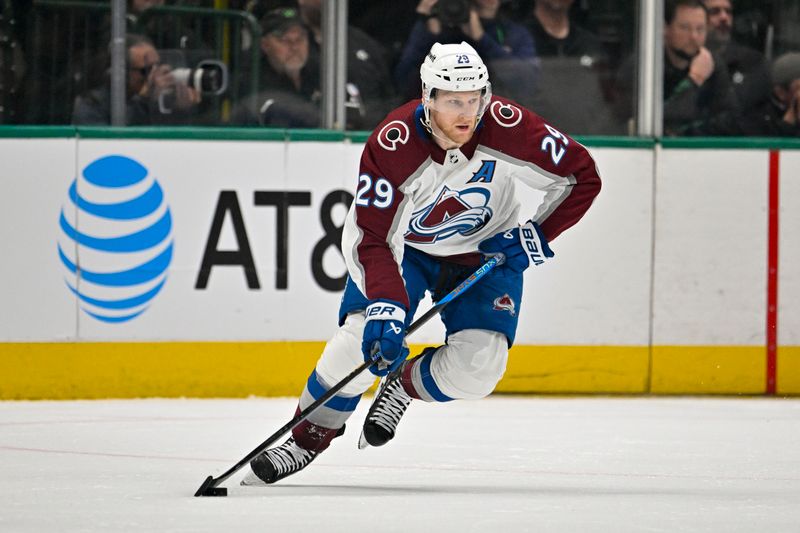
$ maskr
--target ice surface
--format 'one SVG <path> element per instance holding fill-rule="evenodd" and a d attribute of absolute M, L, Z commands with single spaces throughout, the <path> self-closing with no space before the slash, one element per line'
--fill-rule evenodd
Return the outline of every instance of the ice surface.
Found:
<path fill-rule="evenodd" d="M 484 400 L 436 405 L 413 402 L 395 440 L 385 447 L 357 451 L 358 430 L 369 403 L 362 400 L 345 435 L 307 469 L 268 488 L 237 486 L 243 471 L 227 481 L 228 498 L 192 497 L 207 475 L 220 475 L 293 416 L 294 399 L 85 401 L 79 402 L 0 402 L 0 532 L 111 531 L 197 532 L 201 531 L 340 532 L 518 532 L 800 532 L 800 402 L 795 400 L 678 398 L 551 398 L 492 397 Z"/>

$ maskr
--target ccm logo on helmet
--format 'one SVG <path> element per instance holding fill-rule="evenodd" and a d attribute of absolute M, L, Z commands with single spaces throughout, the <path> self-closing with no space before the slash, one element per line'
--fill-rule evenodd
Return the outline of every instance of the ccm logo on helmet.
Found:
<path fill-rule="evenodd" d="M 472 81 L 476 79 L 476 77 L 475 76 L 472 76 L 468 77 L 459 77 L 455 80 L 458 81 Z"/>
<path fill-rule="evenodd" d="M 410 137 L 410 132 L 407 124 L 399 120 L 394 120 L 385 125 L 380 131 L 377 136 L 377 139 L 380 146 L 387 150 L 392 151 L 397 150 L 398 145 L 407 143 Z"/>
<path fill-rule="evenodd" d="M 518 108 L 509 104 L 504 104 L 499 101 L 494 101 L 490 106 L 490 112 L 492 116 L 499 125 L 509 128 L 518 125 L 522 119 L 522 111 Z"/>

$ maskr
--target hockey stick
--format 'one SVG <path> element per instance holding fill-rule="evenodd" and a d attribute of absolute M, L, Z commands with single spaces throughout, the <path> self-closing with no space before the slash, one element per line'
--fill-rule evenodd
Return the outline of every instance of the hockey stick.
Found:
<path fill-rule="evenodd" d="M 218 477 L 208 476 L 198 489 L 194 496 L 227 496 L 227 488 L 218 486 L 283 436 L 287 432 L 303 421 L 316 410 L 334 396 L 349 383 L 364 371 L 379 361 L 378 360 L 366 361 L 355 369 L 321 396 L 317 400 L 297 414 L 289 421 L 232 467 Z M 435 315 L 441 312 L 443 308 L 468 289 L 495 267 L 503 262 L 503 258 L 495 256 L 491 258 L 472 274 L 409 326 L 405 335 L 410 335 Z"/>

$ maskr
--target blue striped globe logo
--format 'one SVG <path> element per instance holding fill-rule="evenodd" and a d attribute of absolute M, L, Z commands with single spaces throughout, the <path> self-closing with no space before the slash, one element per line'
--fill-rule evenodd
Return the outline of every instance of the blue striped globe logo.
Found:
<path fill-rule="evenodd" d="M 118 154 L 97 158 L 84 168 L 80 176 L 71 183 L 66 201 L 61 211 L 59 223 L 58 254 L 66 272 L 66 286 L 78 298 L 81 309 L 93 318 L 106 323 L 121 323 L 135 318 L 145 311 L 164 286 L 173 254 L 172 219 L 161 186 L 143 165 L 133 159 Z"/>

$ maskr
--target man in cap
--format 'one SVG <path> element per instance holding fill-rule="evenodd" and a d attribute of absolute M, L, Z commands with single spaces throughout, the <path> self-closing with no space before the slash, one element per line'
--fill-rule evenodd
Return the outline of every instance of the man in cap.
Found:
<path fill-rule="evenodd" d="M 250 95 L 233 113 L 232 122 L 236 124 L 302 128 L 320 126 L 320 90 L 319 65 L 309 55 L 309 33 L 296 9 L 289 7 L 280 7 L 267 12 L 261 19 L 262 36 L 259 45 L 263 54 L 262 59 L 258 94 Z"/>

